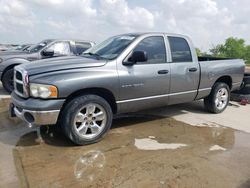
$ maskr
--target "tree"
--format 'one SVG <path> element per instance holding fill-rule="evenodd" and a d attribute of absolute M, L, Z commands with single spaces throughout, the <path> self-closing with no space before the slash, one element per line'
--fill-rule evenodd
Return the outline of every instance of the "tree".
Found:
<path fill-rule="evenodd" d="M 250 64 L 250 45 L 246 46 L 246 48 L 245 57 L 242 59 L 245 59 L 247 64 Z"/>
<path fill-rule="evenodd" d="M 199 48 L 195 48 L 197 55 L 198 56 L 209 56 L 206 52 L 202 52 Z"/>
<path fill-rule="evenodd" d="M 212 56 L 219 57 L 226 57 L 225 53 L 224 52 L 224 45 L 223 44 L 219 44 L 213 47 L 213 48 L 209 50 L 212 55 Z"/>
<path fill-rule="evenodd" d="M 250 46 L 247 46 L 244 39 L 240 39 L 232 37 L 231 37 L 227 39 L 226 40 L 224 44 L 219 44 L 209 50 L 212 55 L 217 57 L 234 58 L 238 58 L 246 60 L 249 64 L 250 62 Z"/>
<path fill-rule="evenodd" d="M 202 53 L 200 49 L 199 48 L 195 48 L 197 55 L 198 56 L 202 56 Z"/>

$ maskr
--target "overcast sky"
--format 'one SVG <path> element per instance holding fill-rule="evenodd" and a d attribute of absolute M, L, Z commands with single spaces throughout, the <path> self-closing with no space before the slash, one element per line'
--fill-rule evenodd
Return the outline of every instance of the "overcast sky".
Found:
<path fill-rule="evenodd" d="M 110 36 L 123 33 L 130 32 L 159 31 L 184 34 L 188 35 L 192 38 L 195 45 L 203 50 L 206 50 L 214 45 L 224 41 L 227 37 L 231 36 L 244 38 L 249 44 L 250 40 L 250 0 L 153 0 L 58 0 L 0 0 L 0 43 L 35 43 L 46 38 L 68 38 L 92 40 L 99 42 Z"/>

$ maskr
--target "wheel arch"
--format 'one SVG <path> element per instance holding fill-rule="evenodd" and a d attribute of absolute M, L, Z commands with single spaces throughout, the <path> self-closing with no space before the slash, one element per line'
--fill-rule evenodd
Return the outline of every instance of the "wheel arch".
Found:
<path fill-rule="evenodd" d="M 231 91 L 232 87 L 232 80 L 231 76 L 227 75 L 223 76 L 222 76 L 217 79 L 214 84 L 219 83 L 217 82 L 222 82 L 227 84 L 229 87 Z"/>
<path fill-rule="evenodd" d="M 63 105 L 62 110 L 68 102 L 79 96 L 90 94 L 96 95 L 101 97 L 105 99 L 110 105 L 113 113 L 116 114 L 117 112 L 117 106 L 115 98 L 113 94 L 110 90 L 103 88 L 87 88 L 79 90 L 78 90 L 70 94 L 66 99 L 66 100 Z"/>
<path fill-rule="evenodd" d="M 12 68 L 14 68 L 14 67 L 25 63 L 30 62 L 30 61 L 24 58 L 18 58 L 14 57 L 6 60 L 4 60 L 3 65 L 4 67 L 3 72 L 1 77 L 1 81 L 3 78 L 4 73 Z"/>
<path fill-rule="evenodd" d="M 7 71 L 13 68 L 18 65 L 21 65 L 17 63 L 18 64 L 13 64 L 6 67 L 3 71 L 2 75 L 0 79 L 2 80 L 3 76 L 6 72 Z"/>

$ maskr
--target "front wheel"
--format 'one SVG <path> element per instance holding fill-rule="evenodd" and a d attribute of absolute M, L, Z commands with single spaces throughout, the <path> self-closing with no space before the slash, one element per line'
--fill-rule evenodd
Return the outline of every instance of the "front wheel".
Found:
<path fill-rule="evenodd" d="M 112 123 L 113 114 L 110 106 L 106 100 L 101 97 L 94 95 L 86 95 L 75 98 L 71 101 L 65 106 L 61 116 L 62 119 L 60 121 L 63 129 L 67 137 L 72 140 L 75 144 L 80 145 L 92 144 L 100 140 L 110 128 Z"/>
<path fill-rule="evenodd" d="M 14 89 L 13 76 L 14 78 L 14 70 L 13 68 L 8 70 L 3 74 L 2 80 L 2 84 L 5 90 L 9 93 L 11 93 Z"/>
<path fill-rule="evenodd" d="M 209 96 L 204 99 L 205 108 L 210 112 L 213 113 L 220 113 L 224 111 L 228 105 L 230 97 L 230 90 L 228 85 L 224 83 L 220 82 L 216 83 L 215 83 Z"/>

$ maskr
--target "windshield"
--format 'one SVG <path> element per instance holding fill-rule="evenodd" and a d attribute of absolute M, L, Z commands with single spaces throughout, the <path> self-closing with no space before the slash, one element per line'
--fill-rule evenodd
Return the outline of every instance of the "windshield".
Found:
<path fill-rule="evenodd" d="M 51 40 L 45 40 L 41 42 L 36 45 L 34 45 L 34 46 L 30 48 L 29 52 L 31 53 L 35 53 L 39 51 L 44 47 L 53 41 Z"/>
<path fill-rule="evenodd" d="M 25 46 L 22 50 L 23 51 L 29 51 L 31 47 L 31 45 L 29 45 Z"/>
<path fill-rule="evenodd" d="M 14 49 L 17 50 L 21 50 L 27 46 L 25 45 L 21 45 L 19 46 L 18 46 Z"/>
<path fill-rule="evenodd" d="M 83 53 L 83 55 L 93 56 L 105 59 L 111 60 L 116 58 L 121 54 L 123 50 L 129 46 L 138 35 L 120 35 L 118 36 L 112 37 L 88 50 Z"/>

